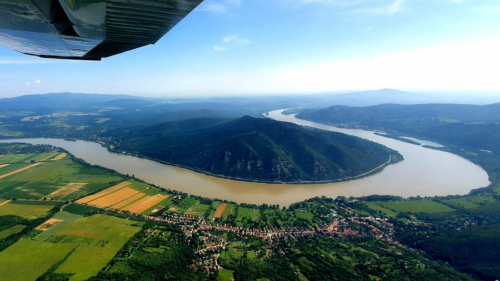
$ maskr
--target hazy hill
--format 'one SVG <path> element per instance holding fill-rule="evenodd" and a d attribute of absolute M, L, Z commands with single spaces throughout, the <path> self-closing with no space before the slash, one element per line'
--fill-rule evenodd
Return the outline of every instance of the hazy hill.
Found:
<path fill-rule="evenodd" d="M 424 104 L 410 105 L 388 104 L 366 107 L 333 106 L 319 110 L 307 109 L 298 114 L 297 118 L 319 122 L 334 123 L 360 123 L 367 120 L 396 119 L 446 119 L 451 122 L 455 121 L 468 122 L 489 122 L 500 121 L 500 103 L 480 106 L 476 105 L 444 104 Z"/>
<path fill-rule="evenodd" d="M 246 116 L 235 120 L 206 118 L 163 123 L 155 126 L 117 129 L 104 134 L 120 145 L 119 149 L 213 174 L 234 178 L 253 180 L 293 182 L 298 181 L 318 181 L 335 180 L 358 175 L 371 170 L 387 162 L 392 151 L 378 144 L 343 134 L 306 129 L 294 124 Z"/>
<path fill-rule="evenodd" d="M 363 126 L 373 129 L 381 129 L 405 134 L 417 137 L 423 137 L 440 143 L 485 150 L 496 152 L 500 152 L 500 103 L 480 106 L 474 105 L 440 104 L 408 105 L 398 105 L 390 104 L 367 107 L 358 107 L 334 106 L 319 110 L 306 109 L 295 117 L 320 123 L 341 124 L 355 126 Z"/>
<path fill-rule="evenodd" d="M 380 90 L 376 90 L 364 91 L 341 94 L 333 94 L 323 95 L 325 100 L 329 104 L 336 105 L 359 106 L 369 106 L 389 103 L 406 104 L 416 104 L 425 103 L 431 101 L 428 97 L 420 94 L 392 89 L 382 89 Z M 317 97 L 321 97 L 321 95 L 317 95 Z"/>
<path fill-rule="evenodd" d="M 82 108 L 95 106 L 119 99 L 136 99 L 143 100 L 143 98 L 124 95 L 110 95 L 92 94 L 70 93 L 49 93 L 51 94 L 28 95 L 11 98 L 0 99 L 0 110 L 17 110 L 36 111 L 42 109 L 48 109 L 52 110 L 56 109 L 61 110 L 82 109 Z"/>

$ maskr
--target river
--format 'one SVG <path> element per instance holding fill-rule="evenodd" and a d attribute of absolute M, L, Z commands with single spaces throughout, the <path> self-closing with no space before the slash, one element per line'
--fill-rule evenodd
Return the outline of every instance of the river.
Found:
<path fill-rule="evenodd" d="M 197 173 L 189 170 L 163 164 L 149 160 L 131 156 L 112 153 L 97 143 L 78 140 L 74 142 L 61 139 L 27 139 L 5 140 L 0 142 L 24 142 L 34 144 L 48 144 L 63 148 L 79 158 L 83 159 L 89 163 L 112 169 L 124 174 L 129 174 L 153 184 L 163 187 L 205 197 L 225 199 L 241 203 L 266 204 L 277 204 L 284 206 L 317 196 L 325 196 L 334 198 L 338 196 L 363 196 L 375 194 L 388 195 L 394 195 L 406 197 L 419 195 L 424 196 L 466 194 L 472 189 L 487 186 L 489 183 L 487 174 L 483 169 L 469 161 L 453 154 L 430 149 L 415 145 L 376 135 L 370 131 L 336 128 L 298 119 L 293 115 L 282 115 L 283 110 L 277 110 L 269 113 L 269 117 L 281 121 L 291 122 L 301 125 L 349 134 L 380 143 L 398 151 L 404 156 L 405 160 L 395 165 L 390 165 L 378 174 L 361 179 L 346 182 L 314 185 L 305 185 L 267 184 L 228 180 Z"/>

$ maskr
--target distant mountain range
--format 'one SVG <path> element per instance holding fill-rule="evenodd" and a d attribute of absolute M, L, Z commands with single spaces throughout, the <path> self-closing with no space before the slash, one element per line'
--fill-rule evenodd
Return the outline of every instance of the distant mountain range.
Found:
<path fill-rule="evenodd" d="M 485 122 L 500 121 L 500 103 L 495 104 L 481 106 L 475 105 L 445 104 L 423 104 L 411 105 L 389 104 L 365 107 L 332 106 L 327 108 L 319 109 L 306 109 L 297 115 L 297 118 L 324 123 L 357 123 L 357 124 L 371 120 L 404 119 L 447 119 L 451 122 L 455 121 L 468 122 Z"/>
<path fill-rule="evenodd" d="M 500 103 L 480 106 L 474 105 L 440 104 L 405 105 L 390 104 L 365 107 L 332 106 L 324 109 L 307 109 L 296 115 L 297 118 L 327 124 L 349 126 L 361 126 L 371 129 L 376 129 L 405 134 L 411 136 L 424 138 L 439 142 L 445 145 L 453 145 L 500 153 Z"/>
<path fill-rule="evenodd" d="M 391 153 L 398 153 L 381 145 L 362 139 L 338 133 L 306 129 L 294 124 L 246 116 L 235 120 L 206 118 L 164 123 L 147 127 L 121 128 L 107 132 L 103 136 L 112 138 L 118 149 L 215 175 L 238 179 L 276 182 L 321 181 L 332 181 L 351 177 L 365 173 L 387 162 Z"/>

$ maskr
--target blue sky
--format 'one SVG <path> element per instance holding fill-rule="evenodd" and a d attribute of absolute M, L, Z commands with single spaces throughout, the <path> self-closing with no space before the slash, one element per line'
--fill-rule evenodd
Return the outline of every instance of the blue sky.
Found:
<path fill-rule="evenodd" d="M 496 0 L 206 0 L 200 6 L 154 46 L 149 46 L 97 62 L 84 62 L 38 59 L 0 48 L 0 97 L 53 92 L 75 92 L 113 94 L 128 94 L 148 96 L 204 96 L 281 93 L 286 94 L 390 88 L 410 90 L 473 90 L 500 91 L 498 72 L 500 57 L 500 1 Z"/>

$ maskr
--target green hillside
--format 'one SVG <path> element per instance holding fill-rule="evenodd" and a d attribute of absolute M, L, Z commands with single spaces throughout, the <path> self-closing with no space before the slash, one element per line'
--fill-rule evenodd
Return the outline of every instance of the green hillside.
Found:
<path fill-rule="evenodd" d="M 389 155 L 397 153 L 378 144 L 343 134 L 306 129 L 294 124 L 245 116 L 237 120 L 219 119 L 197 119 L 164 123 L 149 127 L 122 128 L 110 131 L 103 136 L 111 138 L 112 145 L 120 150 L 187 167 L 193 169 L 217 175 L 248 180 L 288 182 L 307 181 L 327 181 L 338 180 L 356 176 L 370 171 L 389 161 Z"/>

